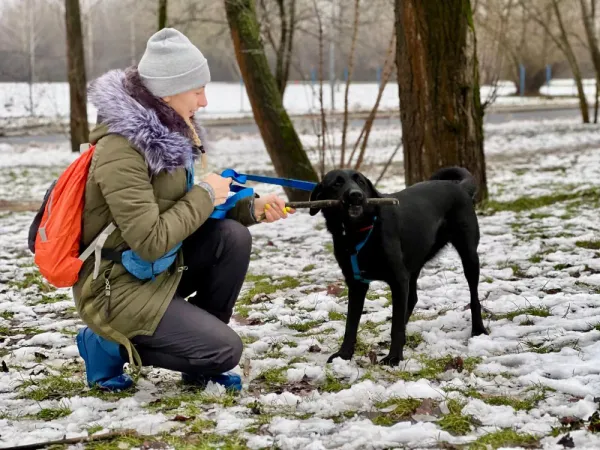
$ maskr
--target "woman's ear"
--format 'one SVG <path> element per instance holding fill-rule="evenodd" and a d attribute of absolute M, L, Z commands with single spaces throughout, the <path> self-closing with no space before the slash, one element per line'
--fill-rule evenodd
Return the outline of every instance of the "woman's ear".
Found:
<path fill-rule="evenodd" d="M 311 193 L 309 201 L 314 201 L 319 199 L 322 192 L 323 188 L 322 182 L 315 187 Z M 312 216 L 316 215 L 320 210 L 320 208 L 310 208 L 309 213 Z"/>

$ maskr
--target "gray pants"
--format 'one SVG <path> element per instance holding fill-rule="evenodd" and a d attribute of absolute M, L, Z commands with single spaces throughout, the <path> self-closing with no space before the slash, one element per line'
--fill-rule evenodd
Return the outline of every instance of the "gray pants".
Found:
<path fill-rule="evenodd" d="M 184 261 L 188 269 L 184 272 L 176 294 L 152 336 L 136 336 L 132 340 L 141 357 L 143 365 L 149 365 L 192 374 L 215 375 L 233 369 L 239 362 L 243 348 L 242 340 L 228 325 L 249 265 L 251 248 L 251 235 L 247 228 L 235 221 L 227 219 L 219 220 L 210 219 L 183 242 Z M 188 301 L 183 299 L 195 293 Z"/>

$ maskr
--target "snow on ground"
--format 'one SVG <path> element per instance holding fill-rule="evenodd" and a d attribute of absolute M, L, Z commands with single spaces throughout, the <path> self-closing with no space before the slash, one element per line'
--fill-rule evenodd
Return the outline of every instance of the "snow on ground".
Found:
<path fill-rule="evenodd" d="M 241 294 L 231 326 L 243 337 L 245 348 L 240 367 L 234 369 L 243 376 L 244 390 L 240 396 L 228 395 L 213 385 L 203 392 L 184 390 L 175 373 L 146 367 L 133 391 L 119 394 L 107 394 L 85 388 L 83 368 L 73 338 L 81 324 L 74 310 L 70 290 L 53 290 L 38 277 L 26 245 L 27 229 L 33 214 L 0 211 L 0 358 L 5 364 L 0 372 L 0 447 L 130 429 L 145 437 L 114 439 L 112 448 L 138 447 L 145 441 L 157 439 L 177 447 L 218 445 L 222 448 L 338 449 L 431 448 L 493 448 L 538 445 L 546 449 L 563 449 L 557 442 L 569 432 L 576 448 L 600 449 L 600 436 L 587 430 L 600 393 L 600 228 L 596 217 L 600 201 L 600 144 L 595 137 L 599 129 L 574 122 L 531 123 L 486 126 L 488 177 L 492 201 L 479 212 L 482 239 L 479 249 L 481 269 L 479 291 L 490 335 L 471 338 L 468 288 L 456 252 L 449 248 L 427 266 L 419 279 L 419 302 L 408 327 L 409 338 L 404 360 L 397 369 L 373 365 L 371 359 L 384 357 L 389 346 L 391 307 L 387 285 L 373 282 L 365 307 L 355 359 L 325 364 L 327 357 L 338 349 L 344 328 L 347 298 L 323 219 L 301 211 L 284 222 L 251 226 L 254 242 L 250 272 Z M 0 147 L 0 199 L 40 200 L 49 181 L 72 159 L 66 142 L 58 146 Z M 230 167 L 263 173 L 273 171 L 259 136 L 221 136 L 210 155 L 211 169 Z M 374 179 L 399 137 L 400 129 L 376 129 L 368 174 Z M 403 189 L 399 154 L 393 171 L 378 186 L 384 192 Z M 259 193 L 279 189 L 260 186 Z M 309 135 L 301 136 L 309 146 L 313 141 Z"/>

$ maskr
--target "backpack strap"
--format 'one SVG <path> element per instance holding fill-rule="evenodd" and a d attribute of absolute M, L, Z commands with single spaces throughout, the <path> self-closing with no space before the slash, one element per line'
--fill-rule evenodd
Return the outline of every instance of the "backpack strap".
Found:
<path fill-rule="evenodd" d="M 112 221 L 90 244 L 79 257 L 80 261 L 84 261 L 91 256 L 94 252 L 95 258 L 93 276 L 94 281 L 98 277 L 102 256 L 102 249 L 107 239 L 117 227 Z"/>

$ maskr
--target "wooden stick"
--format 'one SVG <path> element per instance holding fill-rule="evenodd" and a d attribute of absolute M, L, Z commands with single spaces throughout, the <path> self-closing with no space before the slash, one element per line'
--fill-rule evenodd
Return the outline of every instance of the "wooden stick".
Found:
<path fill-rule="evenodd" d="M 340 200 L 317 200 L 313 201 L 306 201 L 290 202 L 286 203 L 286 207 L 289 207 L 294 209 L 307 208 L 324 208 L 338 206 L 340 205 Z M 373 205 L 397 205 L 399 202 L 396 198 L 370 198 L 366 200 L 366 204 Z M 266 217 L 263 213 L 259 218 L 259 222 L 264 220 Z"/>
<path fill-rule="evenodd" d="M 91 442 L 109 440 L 121 437 L 137 437 L 138 435 L 136 431 L 131 430 L 127 431 L 113 432 L 95 436 L 87 436 L 71 438 L 67 438 L 59 440 L 36 443 L 10 447 L 4 447 L 3 450 L 32 450 L 41 449 L 50 446 L 55 445 L 74 444 Z"/>

